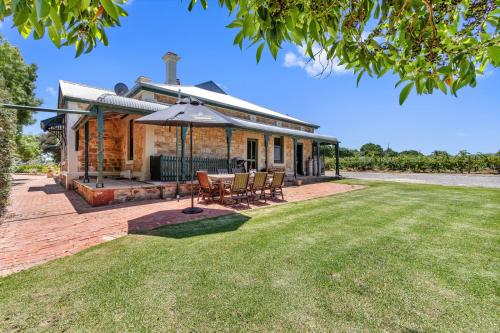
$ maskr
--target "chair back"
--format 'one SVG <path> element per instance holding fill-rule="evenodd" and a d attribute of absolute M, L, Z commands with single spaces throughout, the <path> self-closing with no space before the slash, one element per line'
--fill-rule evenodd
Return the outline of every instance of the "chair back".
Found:
<path fill-rule="evenodd" d="M 232 172 L 233 174 L 240 173 L 244 173 L 245 171 L 245 169 L 241 167 L 235 167 L 237 168 L 232 168 Z"/>
<path fill-rule="evenodd" d="M 254 189 L 261 189 L 265 186 L 267 178 L 267 172 L 257 172 L 254 177 L 253 186 Z"/>
<path fill-rule="evenodd" d="M 228 174 L 228 170 L 226 169 L 217 169 L 217 173 L 220 174 Z"/>
<path fill-rule="evenodd" d="M 271 184 L 271 187 L 279 187 L 283 185 L 285 173 L 283 172 L 274 172 L 273 177 Z"/>
<path fill-rule="evenodd" d="M 249 174 L 247 173 L 236 173 L 234 179 L 232 187 L 232 191 L 235 192 L 247 190 L 249 178 Z"/>
<path fill-rule="evenodd" d="M 202 188 L 210 188 L 210 183 L 209 181 L 207 172 L 203 171 L 198 171 L 196 174 L 199 185 Z"/>

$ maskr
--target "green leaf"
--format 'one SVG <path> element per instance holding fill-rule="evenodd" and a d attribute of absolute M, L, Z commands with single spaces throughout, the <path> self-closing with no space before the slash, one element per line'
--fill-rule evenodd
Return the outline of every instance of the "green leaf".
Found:
<path fill-rule="evenodd" d="M 60 48 L 61 46 L 60 40 L 60 36 L 55 26 L 50 26 L 48 29 L 48 33 L 49 37 L 53 43 L 57 48 Z"/>
<path fill-rule="evenodd" d="M 363 69 L 362 72 L 361 70 L 357 77 L 356 84 L 357 88 L 359 85 L 359 83 L 362 77 L 365 72 Z"/>
<path fill-rule="evenodd" d="M 500 46 L 490 46 L 492 47 L 488 47 L 487 51 L 491 62 L 495 67 L 500 66 Z"/>
<path fill-rule="evenodd" d="M 36 0 L 36 9 L 39 20 L 40 19 L 46 18 L 50 11 L 50 5 L 48 0 Z"/>
<path fill-rule="evenodd" d="M 207 9 L 208 7 L 208 5 L 207 0 L 201 0 L 201 4 L 203 9 Z"/>
<path fill-rule="evenodd" d="M 82 40 L 78 40 L 75 45 L 76 49 L 76 53 L 75 58 L 78 58 L 82 53 L 84 49 L 84 42 Z"/>
<path fill-rule="evenodd" d="M 411 91 L 412 87 L 413 89 L 414 83 L 412 82 L 408 84 L 401 90 L 399 98 L 399 104 L 401 105 L 404 103 L 408 96 Z"/>
<path fill-rule="evenodd" d="M 191 11 L 192 11 L 192 8 L 193 10 L 195 3 L 196 5 L 197 0 L 191 0 L 188 6 L 188 10 Z"/>
<path fill-rule="evenodd" d="M 256 52 L 256 59 L 257 63 L 259 63 L 261 58 L 262 53 L 264 48 L 264 43 L 261 43 L 258 48 Z"/>
<path fill-rule="evenodd" d="M 104 9 L 108 15 L 114 19 L 116 21 L 120 20 L 119 19 L 118 11 L 117 10 L 112 0 L 100 0 L 102 5 L 103 5 Z"/>

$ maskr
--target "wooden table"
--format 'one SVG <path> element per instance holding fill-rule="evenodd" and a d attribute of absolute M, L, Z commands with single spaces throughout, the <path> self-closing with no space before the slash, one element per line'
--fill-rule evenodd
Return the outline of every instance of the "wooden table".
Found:
<path fill-rule="evenodd" d="M 208 178 L 214 182 L 218 183 L 219 187 L 220 201 L 223 205 L 224 203 L 224 197 L 226 185 L 227 185 L 231 186 L 234 180 L 235 175 L 233 174 L 208 174 Z M 253 180 L 255 175 L 254 173 L 250 173 L 249 180 L 249 185 L 253 184 Z M 268 184 L 272 179 L 272 175 L 268 175 L 267 180 Z"/>
<path fill-rule="evenodd" d="M 214 182 L 217 182 L 219 187 L 219 192 L 220 200 L 221 204 L 224 204 L 224 197 L 226 185 L 231 185 L 234 180 L 234 174 L 208 174 L 208 178 Z"/>

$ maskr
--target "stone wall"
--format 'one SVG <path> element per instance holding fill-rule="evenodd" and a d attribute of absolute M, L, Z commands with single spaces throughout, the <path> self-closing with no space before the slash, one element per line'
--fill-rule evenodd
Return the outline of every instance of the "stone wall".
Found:
<path fill-rule="evenodd" d="M 236 117 L 247 120 L 251 120 L 251 115 L 248 113 L 242 111 L 238 111 L 227 108 L 221 107 L 207 103 L 211 108 L 221 113 L 232 117 Z M 304 131 L 312 133 L 314 132 L 314 128 L 307 126 L 301 126 L 301 125 L 285 121 L 281 121 L 281 127 Z M 175 104 L 177 98 L 175 97 L 154 93 L 154 99 L 159 102 L 170 104 Z M 278 121 L 274 119 L 262 116 L 255 115 L 255 121 L 261 123 L 276 126 Z M 135 97 L 140 99 L 140 95 Z"/>
<path fill-rule="evenodd" d="M 103 172 L 117 173 L 128 170 L 135 172 L 140 172 L 143 164 L 144 146 L 145 142 L 144 133 L 144 125 L 140 124 L 134 124 L 134 160 L 128 161 L 128 138 L 129 120 L 140 117 L 135 115 L 129 115 L 122 119 L 122 115 L 112 115 L 110 116 L 105 116 L 104 122 L 103 143 Z M 97 126 L 97 119 L 94 117 L 88 119 L 89 127 L 89 171 L 93 172 L 97 171 L 97 143 L 98 139 Z M 79 164 L 78 171 L 84 172 L 84 125 L 79 126 L 79 143 L 78 158 Z"/>

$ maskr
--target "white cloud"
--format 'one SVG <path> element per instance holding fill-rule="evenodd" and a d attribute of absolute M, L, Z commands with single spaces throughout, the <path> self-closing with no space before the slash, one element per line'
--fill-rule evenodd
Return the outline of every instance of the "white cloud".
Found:
<path fill-rule="evenodd" d="M 56 97 L 58 95 L 56 90 L 52 87 L 47 87 L 45 90 L 48 94 L 54 97 Z"/>
<path fill-rule="evenodd" d="M 338 60 L 327 60 L 327 52 L 323 50 L 317 45 L 313 45 L 312 50 L 315 55 L 315 59 L 310 59 L 307 55 L 306 48 L 302 46 L 298 47 L 296 52 L 286 52 L 283 64 L 286 68 L 298 67 L 304 69 L 309 76 L 314 77 L 318 77 L 322 74 L 327 75 L 331 73 L 343 74 L 352 72 L 350 70 L 346 70 L 345 66 L 338 65 Z"/>

